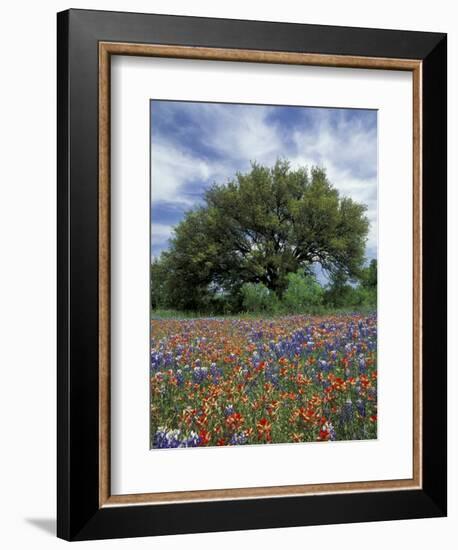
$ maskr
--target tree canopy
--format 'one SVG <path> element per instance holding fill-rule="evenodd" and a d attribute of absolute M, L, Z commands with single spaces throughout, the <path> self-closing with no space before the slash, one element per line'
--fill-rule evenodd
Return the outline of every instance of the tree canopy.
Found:
<path fill-rule="evenodd" d="M 356 279 L 361 275 L 369 223 L 365 214 L 366 206 L 340 194 L 328 179 L 324 169 L 316 167 L 293 170 L 288 161 L 280 160 L 271 168 L 253 163 L 248 174 L 237 173 L 233 179 L 224 184 L 215 184 L 205 192 L 203 205 L 188 212 L 175 229 L 169 248 L 152 266 L 152 298 L 176 309 L 204 309 L 222 298 L 240 306 L 242 298 L 240 290 L 245 283 L 261 283 L 281 299 L 288 284 L 288 274 L 301 272 L 306 275 L 312 273 L 314 264 L 319 264 L 329 275 L 338 274 L 346 279 Z"/>

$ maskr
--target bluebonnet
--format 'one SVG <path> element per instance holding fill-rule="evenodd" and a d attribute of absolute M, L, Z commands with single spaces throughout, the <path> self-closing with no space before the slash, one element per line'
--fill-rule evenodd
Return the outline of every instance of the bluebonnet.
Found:
<path fill-rule="evenodd" d="M 352 399 L 347 399 L 343 405 L 341 411 L 340 420 L 342 424 L 350 423 L 353 417 L 353 404 L 351 400 Z"/>
<path fill-rule="evenodd" d="M 186 447 L 195 447 L 199 445 L 200 439 L 197 433 L 193 431 L 191 431 L 190 436 L 186 439 L 183 442 L 181 446 Z"/>
<path fill-rule="evenodd" d="M 183 373 L 181 369 L 178 369 L 176 372 L 177 385 L 181 387 L 184 383 L 184 378 Z"/>
<path fill-rule="evenodd" d="M 162 365 L 163 354 L 160 352 L 155 352 L 151 353 L 151 369 L 154 370 L 160 370 Z"/>
<path fill-rule="evenodd" d="M 206 367 L 201 367 L 198 366 L 194 367 L 192 375 L 193 379 L 194 382 L 199 384 L 203 382 L 207 376 L 208 372 L 208 368 Z"/>
<path fill-rule="evenodd" d="M 212 377 L 213 381 L 214 384 L 218 383 L 219 379 L 223 376 L 223 372 L 221 368 L 218 368 L 215 362 L 212 362 L 210 366 L 210 373 Z"/>
<path fill-rule="evenodd" d="M 328 362 L 324 360 L 320 359 L 318 362 L 320 367 L 323 372 L 327 373 L 329 372 L 331 368 Z"/>
<path fill-rule="evenodd" d="M 180 430 L 168 430 L 163 427 L 159 427 L 154 435 L 153 440 L 153 447 L 158 448 L 175 448 L 179 447 L 181 442 L 179 438 L 180 434 Z"/>
<path fill-rule="evenodd" d="M 329 435 L 330 437 L 328 438 L 332 441 L 335 441 L 336 439 L 336 433 L 333 425 L 330 421 L 328 424 Z"/>
<path fill-rule="evenodd" d="M 359 414 L 363 417 L 367 416 L 366 415 L 366 404 L 361 399 L 357 399 L 356 404 L 356 408 Z"/>
<path fill-rule="evenodd" d="M 161 449 L 166 448 L 191 447 L 197 447 L 199 443 L 199 435 L 192 430 L 188 438 L 181 438 L 181 431 L 177 429 L 173 430 L 168 430 L 164 427 L 159 427 L 153 437 L 152 447 Z"/>
<path fill-rule="evenodd" d="M 247 438 L 245 434 L 243 433 L 238 433 L 240 434 L 234 433 L 231 437 L 229 443 L 232 445 L 239 445 L 244 444 L 247 442 Z"/>

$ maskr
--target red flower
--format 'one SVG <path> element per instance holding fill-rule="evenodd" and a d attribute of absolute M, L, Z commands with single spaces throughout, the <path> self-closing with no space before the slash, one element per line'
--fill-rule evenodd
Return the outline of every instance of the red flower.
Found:
<path fill-rule="evenodd" d="M 323 441 L 327 441 L 329 438 L 329 434 L 327 430 L 323 430 L 321 428 L 318 436 L 318 440 Z"/>
<path fill-rule="evenodd" d="M 199 433 L 199 445 L 203 446 L 209 444 L 211 436 L 209 432 L 205 430 L 201 430 Z"/>
<path fill-rule="evenodd" d="M 269 421 L 265 418 L 262 418 L 257 424 L 258 435 L 258 439 L 264 439 L 264 437 L 267 442 L 271 442 L 271 425 Z"/>
<path fill-rule="evenodd" d="M 237 430 L 243 425 L 244 421 L 244 417 L 239 413 L 231 413 L 226 419 L 226 423 L 229 429 L 236 431 Z"/>
<path fill-rule="evenodd" d="M 195 420 L 197 425 L 202 428 L 206 426 L 208 420 L 206 415 L 204 414 L 200 414 Z"/>
<path fill-rule="evenodd" d="M 280 401 L 276 400 L 275 400 L 268 404 L 266 408 L 269 415 L 273 416 L 277 413 L 280 406 Z"/>

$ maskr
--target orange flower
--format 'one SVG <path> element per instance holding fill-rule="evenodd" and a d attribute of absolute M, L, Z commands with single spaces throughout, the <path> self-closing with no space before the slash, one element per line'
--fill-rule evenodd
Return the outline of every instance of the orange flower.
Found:
<path fill-rule="evenodd" d="M 243 429 L 243 434 L 248 438 L 250 438 L 253 434 L 253 428 L 249 428 L 244 430 Z"/>
<path fill-rule="evenodd" d="M 298 373 L 296 379 L 297 384 L 302 385 L 309 385 L 313 382 L 301 373 Z"/>
<path fill-rule="evenodd" d="M 267 405 L 267 411 L 269 414 L 273 416 L 277 413 L 280 406 L 280 401 L 276 400 L 273 401 Z"/>
<path fill-rule="evenodd" d="M 263 371 L 267 365 L 268 364 L 264 361 L 261 361 L 258 366 L 256 370 L 261 371 Z"/>
<path fill-rule="evenodd" d="M 317 439 L 319 441 L 329 441 L 331 438 L 331 429 L 332 429 L 329 423 L 327 422 L 326 422 L 321 425 L 319 433 Z"/>
<path fill-rule="evenodd" d="M 265 418 L 263 418 L 257 423 L 258 437 L 259 440 L 264 439 L 268 442 L 271 442 L 271 425 L 269 421 Z"/>
<path fill-rule="evenodd" d="M 208 419 L 206 415 L 204 414 L 202 414 L 195 418 L 196 423 L 199 427 L 203 427 L 207 425 Z"/>
<path fill-rule="evenodd" d="M 316 407 L 320 406 L 322 401 L 321 398 L 317 395 L 313 395 L 310 401 L 310 405 Z"/>
<path fill-rule="evenodd" d="M 338 391 L 345 391 L 346 387 L 346 385 L 345 381 L 341 378 L 336 377 L 333 383 L 333 388 Z"/>
<path fill-rule="evenodd" d="M 211 436 L 209 432 L 205 430 L 201 430 L 199 433 L 199 444 L 202 445 L 208 445 L 210 442 Z"/>
<path fill-rule="evenodd" d="M 309 407 L 307 409 L 301 408 L 300 411 L 300 415 L 303 421 L 307 423 L 312 421 L 315 413 L 313 409 Z"/>
<path fill-rule="evenodd" d="M 291 414 L 289 420 L 290 423 L 295 423 L 298 419 L 300 415 L 300 409 L 295 409 Z"/>
<path fill-rule="evenodd" d="M 229 415 L 226 419 L 226 423 L 229 429 L 233 430 L 234 431 L 238 430 L 243 424 L 244 422 L 244 417 L 239 413 L 234 413 Z"/>

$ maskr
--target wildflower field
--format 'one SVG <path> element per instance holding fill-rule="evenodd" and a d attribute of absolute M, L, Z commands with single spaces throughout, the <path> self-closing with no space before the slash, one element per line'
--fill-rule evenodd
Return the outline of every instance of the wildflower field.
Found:
<path fill-rule="evenodd" d="M 251 444 L 373 439 L 377 437 L 377 323 L 375 314 L 338 314 L 315 317 L 299 315 L 268 319 L 242 318 L 155 319 L 151 321 L 151 364 L 150 368 L 151 400 L 151 448 L 165 448 Z"/>

